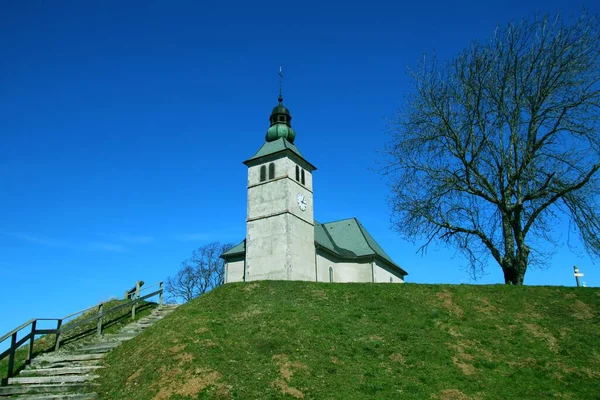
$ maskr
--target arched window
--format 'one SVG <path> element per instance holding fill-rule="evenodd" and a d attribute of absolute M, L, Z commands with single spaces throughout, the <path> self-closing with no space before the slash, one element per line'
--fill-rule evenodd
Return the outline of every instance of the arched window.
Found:
<path fill-rule="evenodd" d="M 329 266 L 329 280 L 332 284 L 334 282 L 334 278 L 333 271 L 334 273 L 332 266 Z"/>
<path fill-rule="evenodd" d="M 260 182 L 264 182 L 266 179 L 266 166 L 264 165 L 263 164 L 260 168 Z"/>
<path fill-rule="evenodd" d="M 274 163 L 270 163 L 269 166 L 269 179 L 274 179 L 275 177 L 275 167 Z"/>
<path fill-rule="evenodd" d="M 305 172 L 303 169 L 301 172 L 301 182 L 304 186 L 305 182 Z"/>
<path fill-rule="evenodd" d="M 300 179 L 300 171 L 299 166 L 296 165 L 296 181 L 298 181 L 299 183 Z"/>

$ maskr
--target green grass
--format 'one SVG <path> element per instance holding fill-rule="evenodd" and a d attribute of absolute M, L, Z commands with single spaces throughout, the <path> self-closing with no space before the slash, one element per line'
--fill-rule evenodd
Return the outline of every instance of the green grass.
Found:
<path fill-rule="evenodd" d="M 283 399 L 290 398 L 323 399 L 542 399 L 550 398 L 600 399 L 600 290 L 591 288 L 490 286 L 335 284 L 296 282 L 257 282 L 246 284 L 228 284 L 183 306 L 133 340 L 125 343 L 107 355 L 107 368 L 102 372 L 100 396 L 105 399 Z"/>
<path fill-rule="evenodd" d="M 97 327 L 96 322 L 94 321 L 77 327 L 67 332 L 61 336 L 61 349 L 69 349 L 87 343 L 91 342 L 96 339 Z M 105 316 L 103 320 L 103 333 L 107 334 L 116 332 L 131 321 L 131 307 L 125 307 L 121 309 Z M 33 351 L 33 356 L 53 351 L 55 344 L 55 334 L 39 336 L 34 342 Z M 15 358 L 14 371 L 17 372 L 24 368 L 29 349 L 29 345 L 24 345 L 15 352 Z M 141 302 L 136 310 L 136 320 L 144 316 L 149 314 L 157 304 L 148 302 Z M 8 356 L 0 361 L 0 378 L 6 378 L 8 370 Z M 126 300 L 111 300 L 103 304 L 105 311 L 119 304 L 123 304 Z M 94 309 L 65 324 L 65 327 L 73 323 L 97 313 Z M 28 334 L 31 328 L 27 326 L 19 335 L 19 339 Z M 57 327 L 53 324 L 52 328 Z M 10 339 L 6 340 L 10 343 Z"/>

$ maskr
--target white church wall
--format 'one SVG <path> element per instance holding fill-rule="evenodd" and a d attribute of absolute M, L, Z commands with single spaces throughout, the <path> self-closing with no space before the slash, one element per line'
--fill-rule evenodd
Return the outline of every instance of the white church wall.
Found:
<path fill-rule="evenodd" d="M 290 265 L 289 275 L 288 279 L 295 280 L 315 281 L 315 257 L 314 234 L 314 226 L 292 215 L 287 216 L 289 225 L 288 232 L 288 257 Z"/>
<path fill-rule="evenodd" d="M 343 261 L 323 251 L 317 251 L 317 270 L 316 274 L 319 282 L 330 282 L 329 267 L 333 267 L 333 282 L 372 282 L 372 267 L 370 262 L 351 262 Z"/>
<path fill-rule="evenodd" d="M 255 218 L 268 216 L 281 211 L 286 210 L 289 195 L 288 194 L 287 184 L 284 179 L 248 188 L 248 202 L 247 217 L 251 220 Z"/>
<path fill-rule="evenodd" d="M 316 269 L 315 273 L 318 282 L 329 282 L 329 271 L 328 269 L 330 265 L 335 269 L 337 264 L 337 260 L 333 259 L 330 255 L 321 251 L 317 250 L 316 257 Z"/>
<path fill-rule="evenodd" d="M 225 269 L 225 281 L 226 283 L 243 281 L 244 269 L 244 265 L 245 261 L 244 259 L 245 255 L 230 258 L 228 262 L 226 262 Z"/>
<path fill-rule="evenodd" d="M 404 283 L 403 278 L 401 274 L 381 260 L 373 261 L 374 281 L 377 283 Z"/>
<path fill-rule="evenodd" d="M 289 188 L 290 192 L 288 198 L 289 198 L 288 209 L 291 213 L 297 216 L 297 217 L 306 221 L 313 227 L 313 243 L 314 241 L 314 214 L 313 197 L 312 193 L 307 189 L 294 181 L 295 182 L 289 182 Z M 298 194 L 302 195 L 304 199 L 306 204 L 306 208 L 304 211 L 300 209 L 297 202 L 297 198 Z"/>
<path fill-rule="evenodd" d="M 305 180 L 303 186 L 312 191 L 313 186 L 312 175 L 309 171 L 299 166 L 300 178 L 299 182 L 301 183 L 302 170 L 304 170 Z M 286 170 L 288 175 L 292 180 L 296 181 L 296 166 L 298 165 L 294 160 L 290 159 L 286 159 L 287 166 Z"/>
<path fill-rule="evenodd" d="M 246 281 L 259 280 L 288 280 L 287 273 L 286 257 L 287 251 L 286 239 L 287 231 L 286 214 L 279 215 L 248 222 L 246 240 L 247 245 L 246 252 Z"/>
<path fill-rule="evenodd" d="M 266 175 L 268 179 L 268 167 L 270 163 L 274 163 L 275 167 L 275 179 L 284 177 L 288 177 L 296 182 L 295 168 L 297 164 L 292 160 L 284 156 L 283 158 L 267 161 L 261 164 L 255 165 L 248 168 L 248 187 L 260 184 L 260 169 L 262 165 L 266 166 Z M 312 191 L 312 174 L 307 170 L 305 170 L 305 187 Z"/>
<path fill-rule="evenodd" d="M 372 282 L 372 270 L 370 262 L 363 262 L 357 263 L 346 262 L 342 263 L 337 263 L 337 278 L 336 282 Z"/>

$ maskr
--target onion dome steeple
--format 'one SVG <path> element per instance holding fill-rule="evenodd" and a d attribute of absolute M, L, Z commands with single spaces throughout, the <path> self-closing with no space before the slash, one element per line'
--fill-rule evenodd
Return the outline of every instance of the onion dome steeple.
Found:
<path fill-rule="evenodd" d="M 278 99 L 279 104 L 272 111 L 270 118 L 270 126 L 266 134 L 266 141 L 271 142 L 283 138 L 287 139 L 290 143 L 293 143 L 296 135 L 291 126 L 291 115 L 288 109 L 283 105 L 282 86 L 282 82 L 283 76 L 281 66 L 279 71 L 280 81 L 280 91 Z"/>

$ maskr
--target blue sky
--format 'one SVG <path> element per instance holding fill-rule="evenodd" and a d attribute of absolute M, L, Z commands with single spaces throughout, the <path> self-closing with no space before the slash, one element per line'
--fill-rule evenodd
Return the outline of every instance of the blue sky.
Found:
<path fill-rule="evenodd" d="M 420 245 L 406 242 L 390 229 L 386 184 L 376 171 L 386 139 L 386 122 L 400 105 L 411 81 L 405 71 L 425 54 L 435 51 L 440 59 L 449 59 L 474 40 L 490 36 L 496 25 L 542 12 L 577 15 L 583 6 L 593 13 L 600 11 L 598 3 L 573 1 L 439 2 L 270 2 L 127 1 L 84 2 L 66 1 L 4 1 L 0 6 L 0 140 L 0 224 L 1 334 L 32 317 L 58 317 L 120 294 L 138 279 L 153 283 L 173 274 L 192 250 L 210 241 L 239 242 L 245 236 L 246 168 L 242 163 L 262 145 L 271 108 L 277 103 L 279 66 L 283 64 L 285 104 L 291 109 L 298 148 L 318 169 L 315 174 L 315 217 L 323 222 L 356 216 L 389 254 L 410 273 L 407 281 L 423 283 L 470 283 L 464 261 L 449 249 L 432 247 L 425 256 L 415 253 Z M 573 285 L 572 265 L 579 265 L 589 286 L 600 285 L 600 276 L 591 258 L 570 253 L 563 243 L 546 271 L 528 270 L 525 283 L 540 285 Z M 492 264 L 480 283 L 501 283 L 500 269 Z M 568 237 L 564 224 L 556 226 L 564 242 Z"/>

